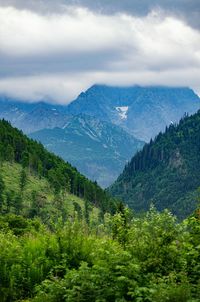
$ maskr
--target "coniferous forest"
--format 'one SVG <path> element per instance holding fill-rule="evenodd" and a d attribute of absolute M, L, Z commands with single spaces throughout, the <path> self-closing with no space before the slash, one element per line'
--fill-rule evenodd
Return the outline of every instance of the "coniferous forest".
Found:
<path fill-rule="evenodd" d="M 166 128 L 165 133 L 159 133 L 155 138 L 145 145 L 143 149 L 136 154 L 126 166 L 123 172 L 109 189 L 112 195 L 120 198 L 136 211 L 147 211 L 152 201 L 158 210 L 162 210 L 166 208 L 170 209 L 179 219 L 183 219 L 189 216 L 196 208 L 199 202 L 199 192 L 200 176 L 199 172 L 200 166 L 200 110 L 195 114 L 190 116 L 186 115 L 182 118 L 178 124 L 172 124 Z"/>
<path fill-rule="evenodd" d="M 11 301 L 37 302 L 50 301 L 100 301 L 175 301 L 200 301 L 200 248 L 199 244 L 200 232 L 200 213 L 198 208 L 186 219 L 180 222 L 167 209 L 160 213 L 152 206 L 145 214 L 137 215 L 118 201 L 113 199 L 96 184 L 91 182 L 81 175 L 72 167 L 59 158 L 45 150 L 42 145 L 30 140 L 6 121 L 1 121 L 0 130 L 1 151 L 0 188 L 0 301 L 4 302 Z"/>

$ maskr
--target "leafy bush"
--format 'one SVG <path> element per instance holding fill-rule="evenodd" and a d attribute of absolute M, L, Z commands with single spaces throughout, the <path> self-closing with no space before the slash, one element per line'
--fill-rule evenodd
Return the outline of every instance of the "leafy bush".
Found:
<path fill-rule="evenodd" d="M 38 220 L 30 220 L 13 216 L 7 216 L 1 229 L 0 234 L 0 296 L 2 302 L 13 301 L 27 301 L 31 302 L 84 301 L 107 301 L 166 302 L 195 302 L 199 301 L 200 285 L 199 265 L 200 255 L 199 241 L 200 221 L 198 211 L 191 217 L 179 224 L 167 210 L 159 214 L 153 207 L 147 214 L 140 218 L 130 216 L 128 209 L 123 209 L 113 216 L 105 214 L 105 224 L 90 227 L 85 220 L 79 220 L 77 215 L 74 219 L 63 224 L 58 221 L 54 226 L 51 231 Z M 15 236 L 16 230 L 24 230 L 19 235 Z"/>

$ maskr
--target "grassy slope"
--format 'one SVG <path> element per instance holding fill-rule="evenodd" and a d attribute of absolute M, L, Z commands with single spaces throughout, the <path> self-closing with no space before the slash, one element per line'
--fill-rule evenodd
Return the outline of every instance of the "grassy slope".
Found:
<path fill-rule="evenodd" d="M 37 192 L 41 196 L 42 196 L 45 201 L 45 208 L 47 212 L 54 211 L 55 201 L 55 195 L 52 188 L 48 182 L 45 178 L 40 178 L 36 175 L 30 174 L 28 170 L 26 170 L 27 176 L 27 182 L 23 194 L 23 208 L 25 212 L 31 206 L 32 198 L 32 193 Z M 14 163 L 4 162 L 0 168 L 0 172 L 3 178 L 5 185 L 5 192 L 13 192 L 16 194 L 20 194 L 20 174 L 22 168 L 20 164 Z M 63 198 L 64 207 L 69 216 L 74 216 L 74 202 L 78 204 L 81 208 L 82 212 L 84 212 L 84 201 L 76 196 L 68 193 L 67 192 Z M 90 212 L 90 218 L 97 218 L 99 213 L 99 208 L 93 207 Z M 4 195 L 5 199 L 7 197 Z"/>

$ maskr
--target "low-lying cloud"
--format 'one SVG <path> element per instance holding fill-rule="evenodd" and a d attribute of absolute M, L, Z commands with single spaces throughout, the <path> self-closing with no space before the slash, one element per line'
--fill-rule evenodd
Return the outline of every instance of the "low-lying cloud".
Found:
<path fill-rule="evenodd" d="M 36 100 L 49 98 L 53 101 L 65 103 L 70 101 L 82 90 L 95 83 L 101 83 L 119 85 L 131 85 L 135 84 L 148 85 L 154 84 L 189 86 L 200 92 L 200 33 L 198 29 L 191 26 L 182 19 L 161 9 L 153 10 L 146 15 L 135 15 L 124 12 L 116 12 L 112 14 L 107 14 L 79 6 L 63 6 L 61 10 L 49 11 L 45 13 L 27 8 L 19 7 L 15 5 L 8 6 L 1 4 L 0 9 L 0 92 L 24 99 Z"/>

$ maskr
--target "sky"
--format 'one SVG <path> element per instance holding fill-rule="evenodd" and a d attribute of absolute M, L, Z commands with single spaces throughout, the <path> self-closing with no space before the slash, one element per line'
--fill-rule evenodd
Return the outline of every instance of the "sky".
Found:
<path fill-rule="evenodd" d="M 0 93 L 13 97 L 30 101 L 46 100 L 57 103 L 68 103 L 77 97 L 80 93 L 95 83 L 121 86 L 144 85 L 190 86 L 200 95 L 200 0 L 87 0 L 0 0 Z"/>

